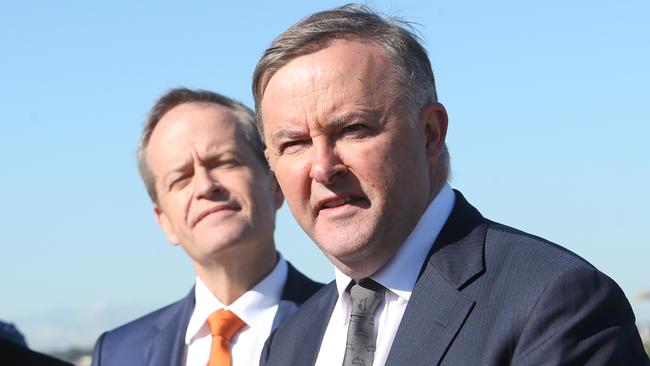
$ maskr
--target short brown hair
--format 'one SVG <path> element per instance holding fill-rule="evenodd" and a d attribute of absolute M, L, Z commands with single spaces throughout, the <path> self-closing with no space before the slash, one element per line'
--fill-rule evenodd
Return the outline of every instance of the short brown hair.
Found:
<path fill-rule="evenodd" d="M 217 93 L 205 90 L 193 90 L 186 88 L 176 88 L 170 90 L 161 96 L 152 107 L 144 124 L 137 152 L 137 161 L 140 174 L 151 200 L 157 204 L 157 194 L 155 186 L 155 178 L 148 165 L 146 159 L 146 149 L 152 134 L 155 128 L 164 115 L 172 109 L 182 104 L 189 103 L 206 103 L 220 105 L 226 107 L 233 113 L 236 118 L 237 122 L 241 124 L 245 139 L 253 150 L 258 159 L 262 162 L 263 166 L 267 166 L 267 162 L 264 155 L 264 145 L 256 128 L 254 112 L 243 104 L 232 99 Z"/>

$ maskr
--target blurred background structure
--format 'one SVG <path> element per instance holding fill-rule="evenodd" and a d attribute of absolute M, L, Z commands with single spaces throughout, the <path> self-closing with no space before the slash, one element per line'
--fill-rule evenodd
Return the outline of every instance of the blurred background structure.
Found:
<path fill-rule="evenodd" d="M 645 322 L 638 324 L 640 335 L 645 347 L 647 353 L 650 355 L 650 322 Z M 635 294 L 633 298 L 633 307 L 635 303 L 639 308 L 643 302 L 646 307 L 650 304 L 650 291 L 642 291 Z"/>
<path fill-rule="evenodd" d="M 117 1 L 102 3 L 66 1 L 6 2 L 0 6 L 0 83 L 0 175 L 0 225 L 3 233 L 0 317 L 21 329 L 33 349 L 71 359 L 86 353 L 101 332 L 172 301 L 189 291 L 194 279 L 189 261 L 177 248 L 169 245 L 156 225 L 148 198 L 136 172 L 135 153 L 142 122 L 153 101 L 168 88 L 183 86 L 215 90 L 251 105 L 250 79 L 256 62 L 273 37 L 311 12 L 344 4 L 336 1 L 213 2 Z M 650 323 L 650 265 L 650 239 L 644 234 L 650 219 L 650 107 L 649 1 L 604 2 L 551 0 L 546 2 L 480 1 L 449 2 L 377 0 L 371 3 L 377 10 L 410 19 L 421 33 L 437 78 L 438 95 L 450 114 L 448 142 L 452 159 L 452 184 L 488 217 L 549 239 L 581 255 L 618 282 L 630 300 L 647 342 Z M 295 223 L 285 205 L 279 213 L 275 240 L 285 257 L 315 279 L 327 282 L 334 277 L 330 265 Z"/>

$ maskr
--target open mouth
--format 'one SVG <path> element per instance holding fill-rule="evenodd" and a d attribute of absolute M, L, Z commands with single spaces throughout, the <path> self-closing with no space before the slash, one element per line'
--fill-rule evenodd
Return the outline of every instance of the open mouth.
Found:
<path fill-rule="evenodd" d="M 347 195 L 345 196 L 332 198 L 321 201 L 318 207 L 318 211 L 325 210 L 332 210 L 343 206 L 350 205 L 360 206 L 363 207 L 368 206 L 368 201 L 365 197 L 353 195 Z"/>
<path fill-rule="evenodd" d="M 321 209 L 324 209 L 336 207 L 346 204 L 353 201 L 354 198 L 350 196 L 346 196 L 348 197 L 339 198 L 325 202 L 326 203 L 322 204 Z"/>

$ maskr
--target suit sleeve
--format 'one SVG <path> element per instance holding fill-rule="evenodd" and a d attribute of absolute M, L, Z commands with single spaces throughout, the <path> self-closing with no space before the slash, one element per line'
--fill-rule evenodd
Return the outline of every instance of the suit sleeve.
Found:
<path fill-rule="evenodd" d="M 511 364 L 519 365 L 650 365 L 635 324 L 635 318 L 631 308 L 622 291 L 614 281 L 592 267 L 582 266 L 569 269 L 552 279 L 539 298 L 528 320 L 516 345 Z"/>
<path fill-rule="evenodd" d="M 106 334 L 106 332 L 105 332 L 100 335 L 100 336 L 96 342 L 93 350 L 92 357 L 92 361 L 91 366 L 100 366 L 101 364 L 101 357 L 103 341 Z"/>

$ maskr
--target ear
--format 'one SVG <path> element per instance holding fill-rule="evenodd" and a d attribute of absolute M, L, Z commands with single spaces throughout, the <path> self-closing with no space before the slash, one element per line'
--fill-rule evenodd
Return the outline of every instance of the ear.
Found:
<path fill-rule="evenodd" d="M 179 241 L 174 229 L 169 218 L 159 206 L 158 204 L 154 203 L 153 208 L 156 218 L 157 222 L 165 234 L 168 240 L 174 245 L 179 245 Z"/>
<path fill-rule="evenodd" d="M 284 199 L 283 193 L 280 188 L 274 173 L 270 171 L 270 175 L 271 187 L 273 193 L 275 206 L 276 210 L 280 208 L 282 206 Z"/>
<path fill-rule="evenodd" d="M 271 164 L 269 157 L 270 155 L 269 148 L 267 147 L 265 147 L 264 152 L 264 156 L 267 162 L 267 164 L 270 170 L 272 171 Z"/>
<path fill-rule="evenodd" d="M 426 141 L 427 160 L 431 163 L 437 162 L 445 144 L 448 122 L 448 118 L 447 113 L 443 105 L 434 101 L 423 108 L 420 115 L 420 121 L 423 126 L 423 130 Z"/>

